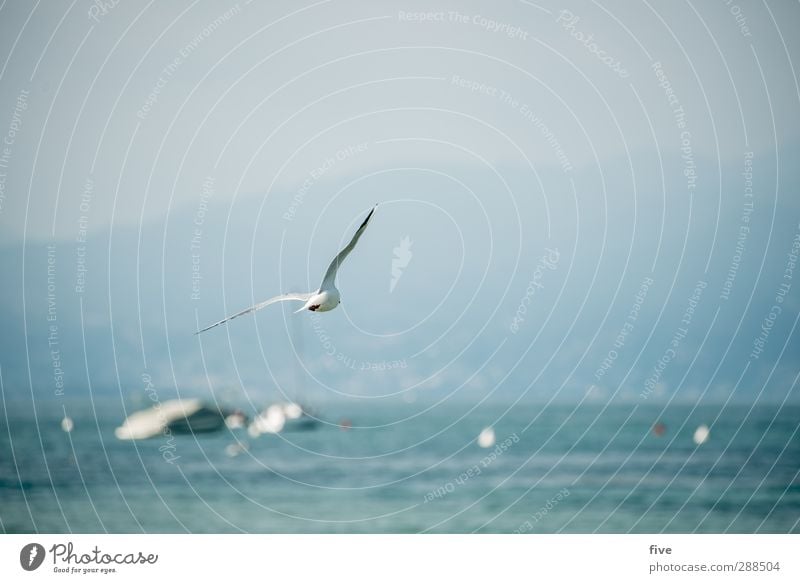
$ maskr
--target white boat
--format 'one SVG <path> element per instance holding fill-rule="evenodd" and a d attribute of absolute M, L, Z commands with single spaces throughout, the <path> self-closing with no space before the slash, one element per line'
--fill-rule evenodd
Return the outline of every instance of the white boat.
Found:
<path fill-rule="evenodd" d="M 300 404 L 293 402 L 285 402 L 271 405 L 254 418 L 248 427 L 248 433 L 253 437 L 263 434 L 274 434 L 286 431 L 305 431 L 315 429 L 319 426 L 319 420 Z"/>
<path fill-rule="evenodd" d="M 132 440 L 145 439 L 166 434 L 204 433 L 216 431 L 225 427 L 225 412 L 213 406 L 207 405 L 198 399 L 178 399 L 157 403 L 147 409 L 133 413 L 125 420 L 121 426 L 115 429 L 115 436 L 122 440 Z"/>

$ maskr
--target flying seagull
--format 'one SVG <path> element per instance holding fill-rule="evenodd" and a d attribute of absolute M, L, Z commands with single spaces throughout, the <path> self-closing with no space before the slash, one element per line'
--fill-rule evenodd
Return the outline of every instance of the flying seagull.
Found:
<path fill-rule="evenodd" d="M 332 310 L 340 304 L 340 292 L 335 286 L 335 278 L 340 265 L 354 248 L 365 229 L 376 207 L 373 207 L 363 222 L 357 230 L 348 245 L 339 252 L 328 267 L 320 287 L 317 291 L 305 293 L 289 293 L 276 296 L 237 313 L 196 332 L 196 335 L 227 322 L 242 315 L 254 312 L 274 303 L 286 301 L 300 301 L 305 303 L 296 313 L 305 310 L 324 312 Z"/>

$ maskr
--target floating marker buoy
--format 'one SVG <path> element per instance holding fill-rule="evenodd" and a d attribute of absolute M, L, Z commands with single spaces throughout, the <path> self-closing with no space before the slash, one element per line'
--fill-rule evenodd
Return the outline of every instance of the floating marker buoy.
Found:
<path fill-rule="evenodd" d="M 61 420 L 61 427 L 64 432 L 68 433 L 72 431 L 74 427 L 74 422 L 70 417 L 66 416 Z"/>
<path fill-rule="evenodd" d="M 696 445 L 701 445 L 707 441 L 710 434 L 710 430 L 707 425 L 703 424 L 698 427 L 695 431 L 693 436 L 693 440 Z"/>
<path fill-rule="evenodd" d="M 492 427 L 487 427 L 482 430 L 477 439 L 478 445 L 483 448 L 487 448 L 491 447 L 495 444 L 496 438 L 494 430 Z"/>

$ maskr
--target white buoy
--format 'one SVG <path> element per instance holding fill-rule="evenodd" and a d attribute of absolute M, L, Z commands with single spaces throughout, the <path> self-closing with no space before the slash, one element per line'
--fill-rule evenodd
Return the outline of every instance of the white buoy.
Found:
<path fill-rule="evenodd" d="M 706 442 L 708 439 L 710 434 L 710 430 L 708 426 L 704 424 L 698 426 L 694 433 L 693 438 L 694 443 L 699 446 Z"/>
<path fill-rule="evenodd" d="M 73 430 L 74 426 L 73 420 L 70 417 L 66 416 L 61 420 L 61 427 L 64 432 L 69 433 Z"/>
<path fill-rule="evenodd" d="M 496 438 L 494 430 L 492 427 L 487 427 L 482 430 L 477 439 L 478 445 L 483 448 L 487 448 L 491 447 L 495 444 Z"/>

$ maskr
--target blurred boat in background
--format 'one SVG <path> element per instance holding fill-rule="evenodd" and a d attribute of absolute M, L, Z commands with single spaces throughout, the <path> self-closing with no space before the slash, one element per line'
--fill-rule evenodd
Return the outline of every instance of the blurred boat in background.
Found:
<path fill-rule="evenodd" d="M 285 402 L 271 405 L 254 418 L 248 427 L 248 432 L 251 437 L 256 437 L 262 434 L 275 434 L 285 431 L 307 431 L 316 429 L 320 423 L 310 410 L 295 402 Z"/>
<path fill-rule="evenodd" d="M 131 440 L 146 439 L 167 433 L 178 434 L 190 434 L 215 432 L 225 427 L 227 413 L 215 406 L 206 404 L 198 399 L 176 399 L 154 404 L 151 408 L 135 412 L 127 417 L 121 426 L 115 429 L 115 436 L 122 440 Z"/>

